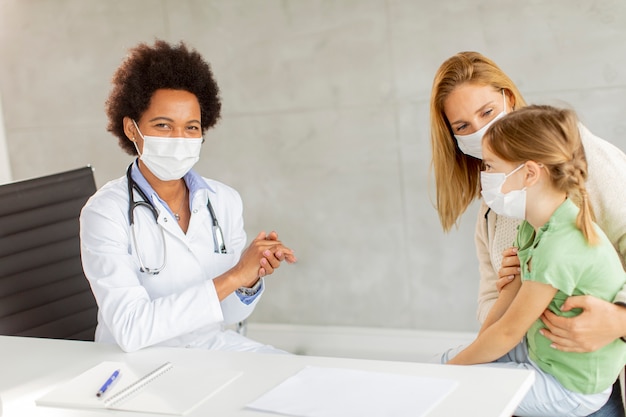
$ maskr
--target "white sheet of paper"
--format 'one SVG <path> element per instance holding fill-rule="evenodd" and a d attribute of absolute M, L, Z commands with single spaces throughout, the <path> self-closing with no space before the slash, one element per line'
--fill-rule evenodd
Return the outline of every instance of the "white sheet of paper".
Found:
<path fill-rule="evenodd" d="M 246 407 L 263 411 L 302 417 L 362 417 L 367 416 L 422 417 L 459 385 L 455 380 L 336 368 L 306 367 L 295 375 L 289 378 L 250 404 Z"/>

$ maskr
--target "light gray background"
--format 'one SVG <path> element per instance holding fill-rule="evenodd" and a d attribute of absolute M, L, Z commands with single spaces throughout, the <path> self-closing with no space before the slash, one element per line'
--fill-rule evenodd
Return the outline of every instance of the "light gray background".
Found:
<path fill-rule="evenodd" d="M 171 41 L 183 40 L 200 51 L 212 65 L 222 91 L 223 117 L 217 128 L 209 132 L 197 171 L 236 187 L 244 199 L 246 228 L 251 239 L 259 230 L 277 230 L 284 241 L 298 252 L 299 264 L 285 266 L 267 280 L 268 291 L 251 320 L 259 322 L 446 330 L 477 330 L 475 314 L 478 275 L 472 236 L 476 205 L 466 213 L 458 229 L 446 235 L 441 230 L 433 203 L 427 104 L 434 73 L 443 60 L 460 50 L 477 50 L 492 58 L 515 80 L 529 102 L 569 103 L 593 132 L 626 150 L 626 0 L 466 0 L 444 1 L 408 0 L 106 0 L 0 0 L 0 85 L 10 172 L 16 180 L 93 164 L 99 186 L 122 175 L 130 159 L 107 132 L 103 108 L 112 74 L 129 48 L 140 41 L 152 42 L 156 37 Z"/>

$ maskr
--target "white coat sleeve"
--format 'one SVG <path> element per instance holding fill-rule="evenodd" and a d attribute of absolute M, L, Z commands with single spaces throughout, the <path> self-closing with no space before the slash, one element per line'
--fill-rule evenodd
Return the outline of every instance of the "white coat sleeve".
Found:
<path fill-rule="evenodd" d="M 99 325 L 106 326 L 119 346 L 126 351 L 134 351 L 193 331 L 203 326 L 221 322 L 223 318 L 219 301 L 212 282 L 209 280 L 161 297 L 152 299 L 140 282 L 138 268 L 130 254 L 130 232 L 127 216 L 127 200 L 118 195 L 116 199 L 110 195 L 99 197 L 97 193 L 81 211 L 80 222 L 81 252 L 83 267 L 99 307 Z"/>
<path fill-rule="evenodd" d="M 243 214 L 243 204 L 239 193 L 235 190 L 229 187 L 224 187 L 219 191 L 224 197 L 228 192 L 228 198 L 225 199 L 231 203 L 223 211 L 221 207 L 216 208 L 216 213 L 221 223 L 228 222 L 228 227 L 229 235 L 225 237 L 228 241 L 227 248 L 232 248 L 238 261 L 245 247 L 247 238 L 244 227 Z M 254 310 L 262 295 L 265 285 L 263 287 L 256 296 L 256 298 L 249 304 L 244 303 L 238 295 L 233 292 L 229 296 L 222 300 L 221 305 L 223 313 L 224 324 L 228 325 L 240 322 L 248 318 Z"/>

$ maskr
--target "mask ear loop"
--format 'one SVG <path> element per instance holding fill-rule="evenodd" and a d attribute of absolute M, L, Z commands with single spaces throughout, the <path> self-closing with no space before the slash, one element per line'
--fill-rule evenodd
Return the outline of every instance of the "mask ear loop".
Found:
<path fill-rule="evenodd" d="M 142 155 L 138 148 L 135 137 L 133 135 L 133 139 L 130 141 L 134 143 L 133 144 L 136 150 L 139 157 L 141 158 Z M 137 131 L 137 132 L 142 138 L 143 140 L 143 135 L 139 129 L 134 119 L 131 119 Z"/>
<path fill-rule="evenodd" d="M 134 140 L 130 141 L 134 143 L 133 144 L 136 150 L 139 157 L 141 158 L 141 153 L 138 148 L 135 138 L 132 139 Z"/>
<path fill-rule="evenodd" d="M 507 174 L 504 174 L 504 179 L 500 185 L 500 192 L 504 184 L 508 178 L 525 166 L 525 163 L 522 163 L 516 168 Z M 525 190 L 526 188 L 527 187 L 522 188 Z"/>
<path fill-rule="evenodd" d="M 507 174 L 506 173 L 505 178 L 507 178 L 515 173 L 525 166 L 525 163 L 522 163 L 516 168 Z"/>

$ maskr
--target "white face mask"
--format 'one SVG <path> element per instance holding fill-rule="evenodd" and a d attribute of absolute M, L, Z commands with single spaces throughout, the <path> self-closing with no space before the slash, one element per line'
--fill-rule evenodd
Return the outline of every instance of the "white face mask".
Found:
<path fill-rule="evenodd" d="M 481 183 L 482 189 L 481 193 L 486 204 L 499 215 L 524 220 L 526 207 L 526 187 L 520 190 L 514 190 L 507 193 L 502 193 L 502 187 L 507 178 L 522 168 L 525 164 L 522 164 L 508 174 L 500 173 L 495 173 L 481 172 Z"/>
<path fill-rule="evenodd" d="M 454 136 L 461 151 L 467 155 L 474 157 L 478 159 L 482 159 L 482 139 L 487 129 L 497 120 L 506 115 L 506 100 L 504 92 L 502 88 L 503 102 L 503 111 L 477 131 L 471 134 L 465 135 L 454 135 Z"/>
<path fill-rule="evenodd" d="M 144 140 L 143 151 L 141 154 L 135 142 L 133 142 L 141 160 L 152 173 L 158 178 L 163 181 L 177 180 L 183 177 L 193 166 L 199 159 L 203 138 L 197 138 L 166 137 L 148 136 L 144 136 L 140 131 L 136 123 L 133 121 L 138 132 Z"/>

